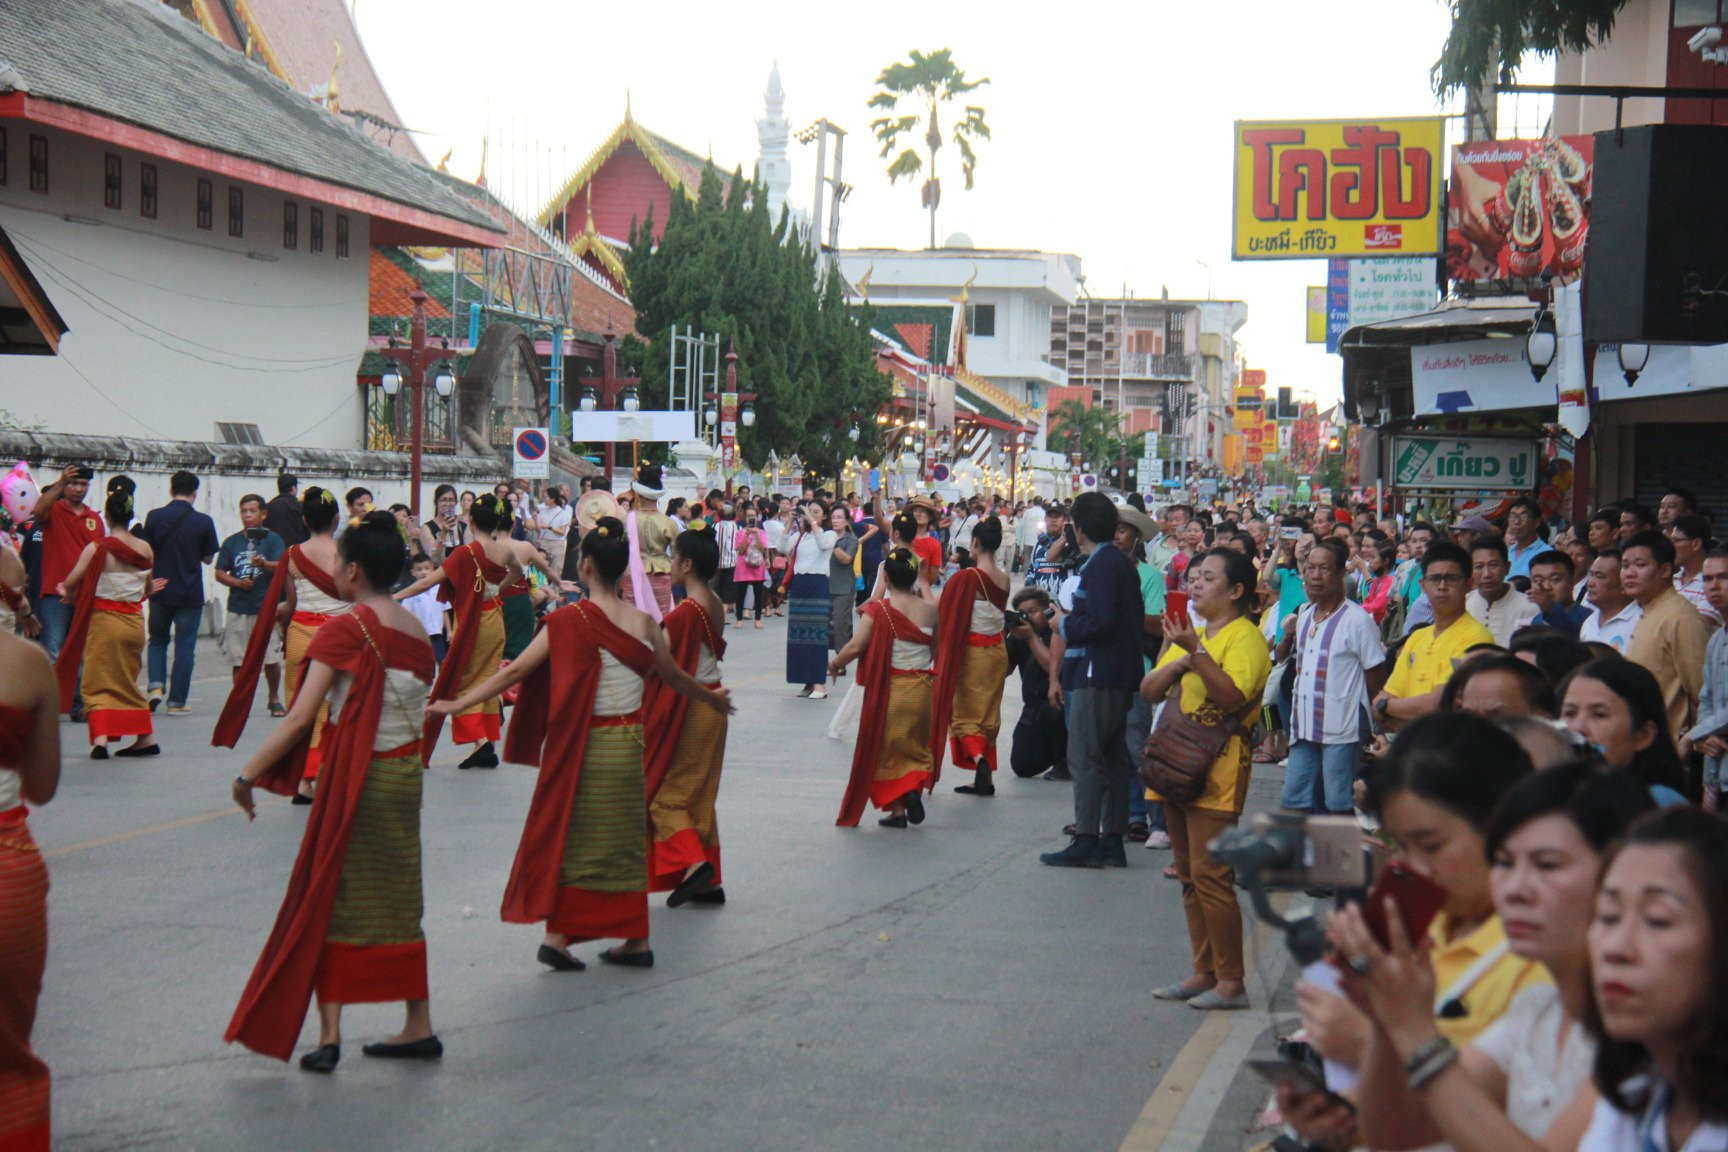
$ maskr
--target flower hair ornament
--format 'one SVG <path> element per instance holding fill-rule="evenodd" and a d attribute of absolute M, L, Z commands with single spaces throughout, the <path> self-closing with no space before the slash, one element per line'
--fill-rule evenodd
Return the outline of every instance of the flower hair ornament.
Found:
<path fill-rule="evenodd" d="M 595 534 L 603 538 L 607 537 L 611 534 L 610 530 L 607 526 L 601 525 L 595 528 Z"/>
<path fill-rule="evenodd" d="M 322 489 L 320 492 L 320 502 L 326 504 L 335 504 L 334 494 L 328 489 Z"/>

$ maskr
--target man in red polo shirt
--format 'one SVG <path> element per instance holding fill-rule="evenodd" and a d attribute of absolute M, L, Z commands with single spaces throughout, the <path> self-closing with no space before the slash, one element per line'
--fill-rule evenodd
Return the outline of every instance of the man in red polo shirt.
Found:
<path fill-rule="evenodd" d="M 40 589 L 41 593 L 36 610 L 42 626 L 41 639 L 51 661 L 56 659 L 69 629 L 73 614 L 73 605 L 60 596 L 60 587 L 88 544 L 106 535 L 101 515 L 84 503 L 94 471 L 86 466 L 68 465 L 57 481 L 41 490 L 32 515 L 43 531 Z M 83 709 L 80 698 L 74 705 L 74 720 Z"/>

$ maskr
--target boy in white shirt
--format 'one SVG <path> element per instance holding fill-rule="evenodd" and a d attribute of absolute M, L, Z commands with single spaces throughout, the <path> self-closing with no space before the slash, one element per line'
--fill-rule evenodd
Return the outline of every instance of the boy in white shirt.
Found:
<path fill-rule="evenodd" d="M 432 587 L 404 601 L 403 606 L 415 616 L 426 630 L 437 660 L 441 663 L 447 651 L 448 624 L 447 605 L 438 599 L 438 587 Z M 411 562 L 411 569 L 414 580 L 418 581 L 431 575 L 435 565 L 424 552 L 413 555 Z"/>

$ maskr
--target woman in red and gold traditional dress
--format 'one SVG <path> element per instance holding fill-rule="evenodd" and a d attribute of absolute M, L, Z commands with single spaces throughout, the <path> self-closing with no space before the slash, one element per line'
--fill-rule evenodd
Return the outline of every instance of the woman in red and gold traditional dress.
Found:
<path fill-rule="evenodd" d="M 672 689 L 724 714 L 732 711 L 727 690 L 703 688 L 673 660 L 657 622 L 619 597 L 618 585 L 628 566 L 630 547 L 622 521 L 604 516 L 583 539 L 579 571 L 590 596 L 554 612 L 520 658 L 459 698 L 432 703 L 428 709 L 449 715 L 523 682 L 506 746 L 505 759 L 541 768 L 503 904 L 502 918 L 509 923 L 546 923 L 546 934 L 537 959 L 557 971 L 579 971 L 586 966 L 567 952 L 570 942 L 606 938 L 624 940 L 622 946 L 600 953 L 603 962 L 648 969 L 653 964 L 648 921 L 647 797 L 644 774 L 643 679 L 652 671 Z"/>
<path fill-rule="evenodd" d="M 668 908 L 691 903 L 724 904 L 715 806 L 723 763 L 728 727 L 727 715 L 706 705 L 691 702 L 657 678 L 648 684 L 645 707 L 647 739 L 645 760 L 652 843 L 650 849 L 650 891 L 669 891 Z M 672 580 L 686 595 L 662 621 L 668 648 L 676 664 L 706 688 L 719 689 L 725 648 L 723 604 L 710 585 L 719 569 L 719 541 L 713 528 L 697 522 L 673 541 Z"/>
<path fill-rule="evenodd" d="M 949 580 L 942 592 L 937 650 L 937 725 L 934 741 L 950 736 L 954 765 L 975 770 L 974 782 L 954 789 L 963 794 L 992 797 L 997 759 L 996 742 L 1008 662 L 1003 640 L 1009 580 L 994 559 L 1003 537 L 1000 521 L 993 516 L 977 523 L 970 547 L 971 564 Z M 939 769 L 942 750 L 937 746 L 936 757 Z"/>
<path fill-rule="evenodd" d="M 127 736 L 135 737 L 133 743 L 116 751 L 116 756 L 155 756 L 161 751 L 154 735 L 149 704 L 137 684 L 146 640 L 143 606 L 152 589 L 150 577 L 153 558 L 151 547 L 130 532 L 133 497 L 127 490 L 110 492 L 105 508 L 110 534 L 87 545 L 58 591 L 63 600 L 74 603 L 74 616 L 56 663 L 62 711 L 70 712 L 81 692 L 92 750 L 91 759 L 108 759 L 110 740 Z"/>
<path fill-rule="evenodd" d="M 325 623 L 307 649 L 301 697 L 232 784 L 233 800 L 253 817 L 255 787 L 294 795 L 304 758 L 300 753 L 323 711 L 334 717 L 325 729 L 325 755 L 320 787 L 274 928 L 230 1023 L 225 1039 L 286 1061 L 292 1053 L 314 991 L 318 998 L 319 1045 L 300 1060 L 305 1070 L 330 1073 L 340 1060 L 340 1017 L 344 1004 L 405 1001 L 406 1025 L 393 1039 L 362 1048 L 371 1057 L 429 1060 L 442 1056 L 442 1045 L 431 1028 L 424 933 L 420 823 L 423 771 L 419 748 L 426 696 L 436 665 L 423 625 L 388 596 L 405 560 L 394 515 L 372 511 L 346 531 L 339 543 L 338 588 L 352 610 Z"/>
<path fill-rule="evenodd" d="M 888 597 L 868 601 L 861 610 L 852 640 L 830 662 L 829 671 L 836 676 L 853 660 L 862 657 L 857 679 L 865 694 L 850 777 L 837 824 L 854 828 L 870 803 L 889 813 L 878 822 L 890 828 L 922 823 L 925 812 L 919 792 L 930 785 L 936 767 L 932 750 L 934 697 L 933 652 L 938 609 L 914 591 L 923 562 L 907 548 L 895 548 L 882 564 Z"/>
<path fill-rule="evenodd" d="M 279 562 L 261 607 L 243 662 L 217 724 L 212 745 L 233 748 L 242 734 L 256 695 L 257 680 L 267 655 L 270 630 L 284 627 L 285 691 L 290 708 L 296 700 L 307 650 L 324 624 L 347 613 L 352 606 L 341 598 L 334 574 L 339 562 L 335 531 L 339 507 L 334 492 L 311 485 L 301 498 L 302 517 L 311 537 L 289 548 Z M 310 739 L 303 752 L 304 766 L 294 803 L 310 803 L 312 783 L 318 778 L 327 708 L 320 703 Z"/>
<path fill-rule="evenodd" d="M 451 639 L 430 699 L 441 702 L 460 696 L 495 674 L 504 658 L 506 631 L 500 592 L 508 585 L 522 582 L 524 577 L 509 536 L 513 516 L 507 504 L 493 493 L 478 497 L 471 511 L 472 538 L 465 544 L 451 551 L 439 568 L 394 595 L 399 602 L 441 584 L 440 598 L 451 604 L 454 619 Z M 455 713 L 451 732 L 456 743 L 477 745 L 469 756 L 457 765 L 460 769 L 495 768 L 499 763 L 495 743 L 501 736 L 501 700 L 496 692 Z M 433 708 L 426 717 L 421 756 L 429 763 L 443 726 L 445 712 Z"/>
<path fill-rule="evenodd" d="M 12 1152 L 48 1152 L 50 1145 L 50 1077 L 48 1067 L 32 1052 L 30 1040 L 47 957 L 47 869 L 28 828 L 26 803 L 41 806 L 54 798 L 60 776 L 59 688 L 42 648 L 7 632 L 0 632 L 0 1148 Z"/>

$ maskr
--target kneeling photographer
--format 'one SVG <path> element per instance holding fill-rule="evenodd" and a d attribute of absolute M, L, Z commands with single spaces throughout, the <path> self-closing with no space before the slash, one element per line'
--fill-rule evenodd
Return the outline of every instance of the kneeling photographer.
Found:
<path fill-rule="evenodd" d="M 1050 704 L 1049 644 L 1053 635 L 1056 611 L 1047 592 L 1035 586 L 1022 588 L 1012 598 L 1006 647 L 1010 670 L 1020 670 L 1023 708 L 1012 735 L 1010 765 L 1017 777 L 1027 778 L 1051 771 L 1063 770 L 1052 779 L 1066 778 L 1067 731 L 1063 710 Z"/>

